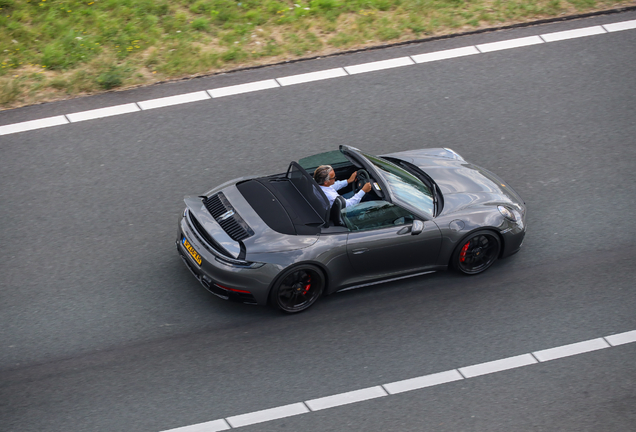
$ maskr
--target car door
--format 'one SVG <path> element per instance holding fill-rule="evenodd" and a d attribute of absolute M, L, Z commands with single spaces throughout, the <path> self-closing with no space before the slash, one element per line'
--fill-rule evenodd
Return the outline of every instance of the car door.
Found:
<path fill-rule="evenodd" d="M 377 278 L 409 272 L 427 267 L 436 263 L 441 245 L 441 232 L 433 221 L 424 221 L 424 228 L 421 233 L 414 235 L 410 233 L 413 220 L 419 218 L 399 206 L 381 200 L 364 202 L 343 211 L 343 219 L 350 230 L 347 240 L 347 252 L 352 268 L 360 278 Z"/>

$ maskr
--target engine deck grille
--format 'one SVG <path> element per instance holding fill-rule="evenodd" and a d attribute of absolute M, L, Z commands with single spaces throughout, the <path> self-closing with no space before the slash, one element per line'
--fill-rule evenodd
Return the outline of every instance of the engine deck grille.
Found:
<path fill-rule="evenodd" d="M 232 239 L 236 241 L 240 241 L 253 235 L 253 231 L 234 209 L 222 192 L 219 193 L 203 200 L 203 203 L 210 213 Z"/>

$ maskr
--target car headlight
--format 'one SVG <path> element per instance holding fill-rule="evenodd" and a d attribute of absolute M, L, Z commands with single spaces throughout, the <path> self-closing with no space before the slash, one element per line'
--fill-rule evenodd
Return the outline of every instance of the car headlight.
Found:
<path fill-rule="evenodd" d="M 517 220 L 516 216 L 511 209 L 501 205 L 497 207 L 500 213 L 506 218 L 513 222 L 517 222 Z"/>
<path fill-rule="evenodd" d="M 511 208 L 501 205 L 500 204 L 497 208 L 502 215 L 507 219 L 517 224 L 521 228 L 523 228 L 523 219 L 521 213 L 517 209 Z"/>

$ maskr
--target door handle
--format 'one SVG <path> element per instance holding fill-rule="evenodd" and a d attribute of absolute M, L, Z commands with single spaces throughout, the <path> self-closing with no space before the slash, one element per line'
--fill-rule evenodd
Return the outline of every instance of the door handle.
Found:
<path fill-rule="evenodd" d="M 356 255 L 364 253 L 368 251 L 368 248 L 362 248 L 358 249 L 355 249 L 351 252 Z"/>

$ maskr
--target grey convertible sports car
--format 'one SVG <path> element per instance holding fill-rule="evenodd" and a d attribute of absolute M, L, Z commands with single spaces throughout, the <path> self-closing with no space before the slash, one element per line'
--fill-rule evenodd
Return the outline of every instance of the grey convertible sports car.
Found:
<path fill-rule="evenodd" d="M 312 156 L 290 164 L 287 172 L 263 177 L 245 177 L 227 182 L 201 196 L 185 196 L 186 208 L 180 221 L 176 244 L 183 261 L 205 288 L 220 297 L 251 304 L 270 304 L 288 313 L 300 312 L 308 308 L 322 295 L 428 273 L 450 267 L 469 276 L 483 272 L 499 258 L 510 256 L 520 249 L 526 230 L 526 205 L 513 189 L 493 173 L 469 163 L 452 150 L 441 148 L 413 150 L 374 157 L 348 145 L 337 150 Z M 320 165 L 332 165 L 338 179 L 346 179 L 357 170 L 357 179 L 338 194 L 358 191 L 369 181 L 373 188 L 358 205 L 347 206 L 343 197 L 337 197 L 332 206 L 311 174 Z"/>

